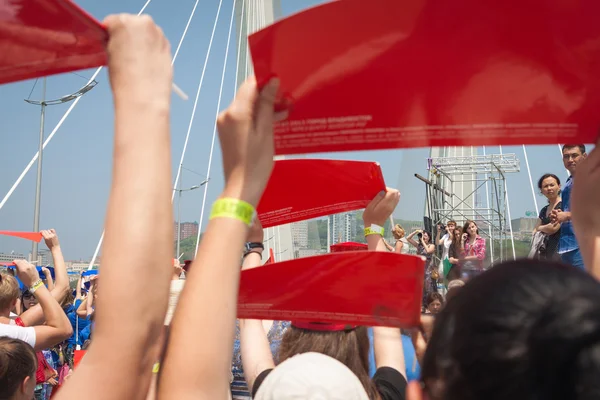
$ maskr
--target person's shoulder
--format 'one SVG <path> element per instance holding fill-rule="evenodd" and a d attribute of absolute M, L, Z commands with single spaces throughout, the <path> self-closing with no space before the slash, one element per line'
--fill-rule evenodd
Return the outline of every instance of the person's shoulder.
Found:
<path fill-rule="evenodd" d="M 379 367 L 372 378 L 373 383 L 381 397 L 382 400 L 404 400 L 406 395 L 407 379 L 397 370 L 390 367 Z"/>

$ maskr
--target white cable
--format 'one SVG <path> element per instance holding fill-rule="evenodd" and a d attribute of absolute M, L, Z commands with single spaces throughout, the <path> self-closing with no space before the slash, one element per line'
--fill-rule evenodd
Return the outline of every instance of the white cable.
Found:
<path fill-rule="evenodd" d="M 185 39 L 189 27 L 196 10 L 199 0 L 196 0 L 195 4 L 188 20 L 185 28 L 180 39 L 176 50 L 174 55 L 172 59 L 171 65 L 173 66 L 179 51 Z M 88 270 L 92 269 L 101 247 L 103 242 L 105 232 L 103 232 L 99 241 L 92 259 L 89 265 Z M 151 0 L 148 0 L 147 2 L 138 15 L 142 13 Z M 102 67 L 97 70 L 96 74 L 92 77 L 92 81 L 93 80 Z M 70 112 L 70 109 L 67 111 Z"/>
<path fill-rule="evenodd" d="M 8 200 L 22 181 L 33 165 L 39 157 L 39 150 L 33 157 L 7 193 L 0 204 L 0 210 L 5 205 Z M 48 144 L 74 108 L 76 106 L 83 96 L 80 96 L 75 99 L 45 141 L 44 141 L 42 149 L 45 149 Z M 93 82 L 104 67 L 99 67 L 88 81 L 86 86 Z M 152 0 L 147 0 L 138 15 L 142 14 Z"/>
<path fill-rule="evenodd" d="M 505 193 L 505 202 L 506 202 L 509 221 L 508 222 L 510 232 L 512 248 L 513 255 L 513 259 L 516 259 L 516 255 L 515 248 L 513 231 L 512 226 L 512 221 L 510 207 L 508 189 L 506 178 L 504 179 Z M 502 146 L 499 146 L 501 156 L 503 155 Z"/>
<path fill-rule="evenodd" d="M 522 145 L 524 153 L 524 156 L 526 164 L 529 180 L 533 198 L 534 202 L 535 210 L 537 212 L 539 211 L 536 196 L 535 190 L 533 184 L 531 172 L 530 167 L 528 160 L 528 156 L 527 152 L 526 147 L 525 145 Z"/>
<path fill-rule="evenodd" d="M 220 0 L 211 35 L 199 83 L 197 90 L 193 108 L 186 135 L 175 180 L 173 187 L 171 202 L 173 201 L 176 189 L 180 179 L 181 171 L 185 157 L 189 140 L 195 117 L 200 93 L 202 88 L 206 70 L 213 42 L 223 0 Z"/>
<path fill-rule="evenodd" d="M 203 200 L 202 205 L 196 244 L 195 255 L 197 255 L 200 239 L 201 230 L 204 214 L 208 189 L 210 182 L 210 175 L 214 150 L 214 146 L 217 132 L 217 120 L 220 110 L 221 103 L 226 70 L 227 70 L 227 63 L 228 57 L 235 11 L 235 7 L 237 0 L 234 0 L 232 10 L 230 21 L 228 36 L 225 52 L 219 95 L 218 99 L 212 138 L 208 164 L 206 178 L 207 176 L 207 182 L 204 186 Z"/>
<path fill-rule="evenodd" d="M 93 269 L 93 266 L 98 255 L 104 239 L 105 231 L 103 231 L 100 239 L 95 250 L 93 257 L 88 267 L 88 271 L 89 270 Z"/>
<path fill-rule="evenodd" d="M 171 65 L 173 66 L 177 57 L 183 42 L 186 36 L 190 25 L 196 10 L 199 0 L 196 0 L 193 8 L 186 25 L 177 47 L 172 59 Z"/>
<path fill-rule="evenodd" d="M 488 179 L 488 175 L 486 172 L 485 177 L 485 188 L 486 194 L 487 212 L 491 217 L 491 222 L 488 226 L 488 234 L 490 238 L 490 249 L 491 253 L 490 255 L 491 265 L 494 266 L 494 259 L 493 255 L 494 255 L 493 237 L 492 232 L 494 221 L 494 214 L 491 210 L 490 205 L 489 192 Z M 487 147 L 483 146 L 483 156 L 486 157 L 486 148 Z"/>
<path fill-rule="evenodd" d="M 242 45 L 241 41 L 242 39 L 243 27 L 243 22 L 245 6 L 246 0 L 242 0 L 242 4 L 240 18 L 240 30 L 238 40 L 238 48 L 236 60 L 236 71 L 235 76 L 234 93 L 237 93 L 238 85 L 239 64 L 240 60 L 240 53 Z"/>

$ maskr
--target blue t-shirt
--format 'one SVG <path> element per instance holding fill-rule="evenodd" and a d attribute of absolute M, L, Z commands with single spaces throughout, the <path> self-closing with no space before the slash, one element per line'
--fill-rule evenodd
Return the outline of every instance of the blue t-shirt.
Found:
<path fill-rule="evenodd" d="M 401 335 L 402 342 L 405 359 L 407 381 L 418 380 L 421 373 L 420 366 L 417 360 L 415 350 L 411 338 L 405 335 Z M 369 371 L 371 378 L 375 374 L 376 368 L 373 344 L 373 329 L 369 327 L 368 332 L 370 343 L 369 366 Z"/>
<path fill-rule="evenodd" d="M 69 306 L 65 311 L 71 324 L 73 331 L 73 333 L 66 343 L 70 345 L 83 344 L 83 341 L 81 337 L 82 331 L 87 328 L 90 324 L 90 317 L 82 318 L 77 316 L 76 311 L 82 303 L 81 298 L 75 301 L 75 306 Z M 76 333 L 77 321 L 78 319 L 78 325 L 79 331 Z M 79 341 L 76 339 L 79 338 Z"/>
<path fill-rule="evenodd" d="M 579 248 L 575 235 L 571 221 L 561 223 L 559 245 L 559 254 L 570 252 Z M 562 189 L 561 195 L 563 211 L 571 212 L 570 201 L 573 180 L 571 175 Z"/>

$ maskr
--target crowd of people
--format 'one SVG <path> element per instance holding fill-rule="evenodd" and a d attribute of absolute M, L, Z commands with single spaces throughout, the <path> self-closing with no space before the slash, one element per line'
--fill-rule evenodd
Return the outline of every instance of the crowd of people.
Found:
<path fill-rule="evenodd" d="M 261 267 L 264 233 L 254 213 L 274 166 L 273 124 L 287 115 L 273 111 L 279 83 L 274 77 L 260 89 L 252 77 L 240 87 L 234 101 L 217 119 L 225 186 L 215 203 L 195 260 L 182 266 L 172 260 L 173 227 L 169 120 L 172 74 L 169 45 L 161 30 L 146 16 L 119 15 L 107 17 L 109 68 L 115 111 L 113 174 L 106 219 L 101 276 L 90 280 L 87 294 L 80 280 L 73 295 L 69 285 L 60 243 L 54 230 L 41 232 L 54 260 L 55 280 L 44 270 L 44 281 L 32 264 L 15 259 L 16 275 L 27 290 L 21 294 L 16 278 L 8 274 L 0 275 L 0 399 L 48 398 L 48 388 L 59 386 L 54 398 L 123 399 L 333 399 L 356 400 L 595 399 L 600 397 L 600 249 L 600 211 L 596 205 L 600 189 L 600 151 L 592 151 L 588 157 L 581 145 L 566 145 L 563 149 L 565 164 L 571 173 L 559 199 L 560 181 L 556 176 L 544 176 L 539 185 L 550 204 L 539 213 L 543 247 L 537 257 L 500 264 L 484 272 L 485 244 L 474 221 L 467 221 L 462 229 L 453 220 L 437 228 L 435 239 L 429 231 L 414 231 L 404 238 L 404 230 L 397 225 L 393 230 L 397 241 L 393 247 L 384 241 L 382 227 L 398 205 L 401 193 L 390 188 L 374 197 L 363 213 L 367 250 L 403 252 L 411 244 L 425 260 L 423 314 L 418 329 L 295 321 L 265 321 L 237 319 L 237 297 L 241 270 Z M 87 351 L 77 366 L 73 354 L 86 343 Z M 436 246 L 443 246 L 441 262 L 432 261 Z M 551 255 L 555 240 L 562 264 Z"/>

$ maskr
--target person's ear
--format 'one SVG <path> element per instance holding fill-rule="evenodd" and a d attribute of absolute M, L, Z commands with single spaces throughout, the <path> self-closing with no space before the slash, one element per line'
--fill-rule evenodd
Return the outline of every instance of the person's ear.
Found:
<path fill-rule="evenodd" d="M 411 381 L 410 383 L 409 381 L 406 391 L 406 400 L 426 400 L 425 394 L 418 381 Z"/>
<path fill-rule="evenodd" d="M 19 388 L 21 393 L 24 395 L 24 396 L 29 394 L 28 391 L 28 387 L 30 384 L 30 380 L 33 378 L 29 376 L 27 376 L 22 382 Z"/>

